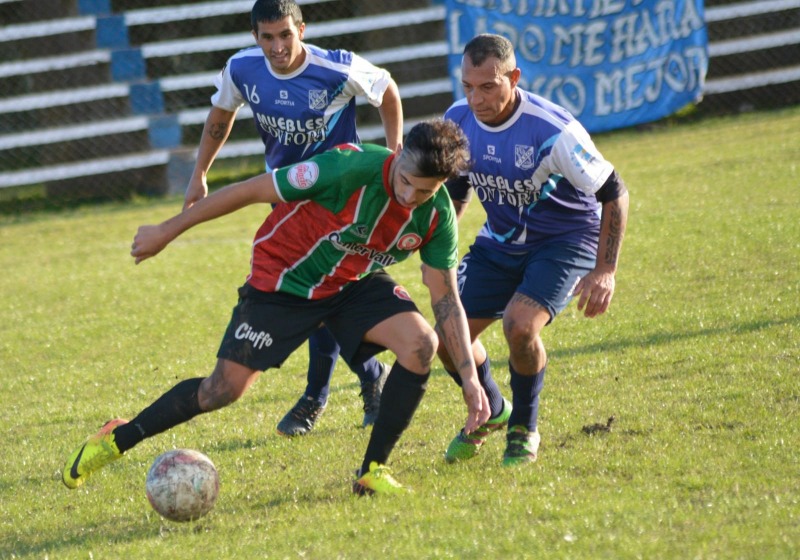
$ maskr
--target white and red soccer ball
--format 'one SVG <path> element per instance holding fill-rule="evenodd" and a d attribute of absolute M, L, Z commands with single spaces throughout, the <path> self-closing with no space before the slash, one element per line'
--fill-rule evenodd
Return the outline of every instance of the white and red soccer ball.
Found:
<path fill-rule="evenodd" d="M 184 522 L 197 520 L 205 515 L 213 508 L 219 492 L 219 478 L 215 466 L 207 456 L 197 451 L 188 449 L 179 449 L 166 452 L 157 457 L 148 472 L 146 479 L 146 494 L 151 505 L 160 515 L 172 521 Z"/>

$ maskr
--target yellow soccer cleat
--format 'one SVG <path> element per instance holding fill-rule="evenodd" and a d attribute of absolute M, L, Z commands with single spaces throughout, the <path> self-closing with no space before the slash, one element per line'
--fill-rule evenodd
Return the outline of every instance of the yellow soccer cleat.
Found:
<path fill-rule="evenodd" d="M 391 476 L 389 468 L 373 461 L 370 464 L 370 471 L 360 476 L 353 484 L 352 492 L 359 496 L 379 494 L 397 494 L 409 491 Z"/>
<path fill-rule="evenodd" d="M 127 420 L 117 418 L 106 423 L 95 435 L 91 436 L 69 456 L 62 472 L 63 483 L 70 489 L 78 488 L 90 474 L 123 456 L 115 443 L 113 430 L 120 425 L 127 424 Z"/>

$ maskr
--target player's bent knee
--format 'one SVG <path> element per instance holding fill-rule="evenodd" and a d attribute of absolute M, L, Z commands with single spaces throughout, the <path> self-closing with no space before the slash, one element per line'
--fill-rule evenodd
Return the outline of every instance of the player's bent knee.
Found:
<path fill-rule="evenodd" d="M 520 322 L 516 321 L 512 318 L 504 318 L 503 323 L 503 329 L 504 335 L 510 346 L 521 344 L 528 344 L 534 339 L 538 337 L 538 333 L 532 324 L 525 322 Z"/>
<path fill-rule="evenodd" d="M 208 412 L 222 408 L 238 400 L 245 392 L 254 379 L 252 372 L 248 376 L 246 371 L 230 371 L 218 367 L 210 376 L 203 380 L 198 390 L 198 400 L 202 410 Z"/>
<path fill-rule="evenodd" d="M 435 356 L 439 343 L 438 336 L 434 330 L 429 330 L 418 338 L 419 345 L 417 351 L 421 365 L 427 370 L 429 370 Z"/>
<path fill-rule="evenodd" d="M 421 374 L 429 372 L 435 355 L 438 344 L 438 338 L 435 332 L 430 329 L 424 329 L 414 335 L 408 343 L 400 345 L 396 353 L 398 361 L 408 370 Z"/>

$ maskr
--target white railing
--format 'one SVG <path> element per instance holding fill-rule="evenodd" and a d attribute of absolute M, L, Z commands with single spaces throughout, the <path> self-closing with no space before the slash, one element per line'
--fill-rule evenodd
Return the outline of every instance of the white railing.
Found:
<path fill-rule="evenodd" d="M 165 164 L 169 159 L 169 150 L 156 151 L 57 165 L 31 170 L 0 172 L 0 188 L 85 176 Z M 58 127 L 50 129 L 0 135 L 0 150 L 68 141 L 115 133 L 148 130 L 148 117 L 126 117 L 102 122 Z M 397 28 L 399 21 L 404 25 L 444 21 L 445 11 L 443 5 L 389 14 L 316 23 L 307 30 L 305 39 L 313 42 L 315 38 L 334 36 L 339 34 Z M 0 98 L 0 112 L 10 113 L 28 110 L 32 107 L 45 108 L 128 96 L 131 90 L 127 84 L 105 84 L 95 86 L 5 98 Z M 249 12 L 253 0 L 231 0 L 182 6 L 130 11 L 124 15 L 127 26 L 132 26 Z M 244 33 L 151 43 L 140 46 L 145 59 L 200 52 L 232 51 L 252 44 L 252 35 Z M 0 78 L 99 64 L 109 64 L 111 54 L 105 50 L 96 51 L 0 64 Z M 724 93 L 796 81 L 800 81 L 800 64 L 792 67 L 710 79 L 706 81 L 706 93 Z M 710 58 L 800 43 L 800 31 L 794 30 L 715 42 L 709 45 Z M 12 25 L 0 29 L 0 42 L 92 29 L 96 22 L 94 15 L 33 24 Z M 800 0 L 754 0 L 737 4 L 706 8 L 706 22 L 715 22 L 799 8 Z M 405 60 L 447 56 L 449 50 L 444 40 L 418 45 L 361 53 L 377 66 Z M 161 90 L 167 92 L 211 87 L 216 72 L 200 72 L 159 79 Z M 450 78 L 441 79 L 399 84 L 401 98 L 406 100 L 451 92 Z M 259 155 L 263 152 L 263 146 L 258 139 L 250 141 L 231 141 L 224 146 L 218 158 Z M 199 125 L 206 120 L 208 108 L 183 110 L 176 113 L 180 126 Z M 363 141 L 374 141 L 383 137 L 383 129 L 379 124 L 358 129 Z M 236 119 L 248 119 L 253 116 L 248 107 L 242 107 Z M 324 2 L 331 0 L 299 0 L 300 5 Z M 421 119 L 406 122 L 407 130 Z"/>

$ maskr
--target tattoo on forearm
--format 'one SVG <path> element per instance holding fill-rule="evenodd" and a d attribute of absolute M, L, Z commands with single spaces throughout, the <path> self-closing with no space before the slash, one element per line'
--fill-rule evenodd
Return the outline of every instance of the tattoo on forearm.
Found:
<path fill-rule="evenodd" d="M 227 131 L 227 123 L 222 122 L 220 123 L 214 123 L 210 124 L 208 131 L 209 136 L 216 140 L 220 140 L 225 138 Z"/>
<path fill-rule="evenodd" d="M 608 231 L 608 235 L 606 239 L 606 250 L 604 255 L 605 263 L 611 265 L 616 265 L 618 260 L 624 234 L 622 226 L 622 211 L 616 207 L 612 207 L 607 217 L 609 226 Z"/>
<path fill-rule="evenodd" d="M 438 328 L 443 331 L 447 320 L 458 312 L 458 307 L 459 307 L 453 294 L 449 294 L 433 305 L 433 310 Z"/>
<path fill-rule="evenodd" d="M 459 304 L 456 294 L 449 280 L 449 274 L 446 273 L 445 282 L 452 288 L 448 294 L 433 305 L 433 310 L 436 323 L 435 329 L 441 341 L 445 346 L 456 367 L 460 369 L 470 364 L 471 353 L 471 341 L 458 337 L 457 325 L 461 322 L 467 322 L 463 313 L 463 309 Z M 455 365 L 455 360 L 460 357 L 461 362 Z M 456 351 L 459 355 L 454 355 Z"/>

